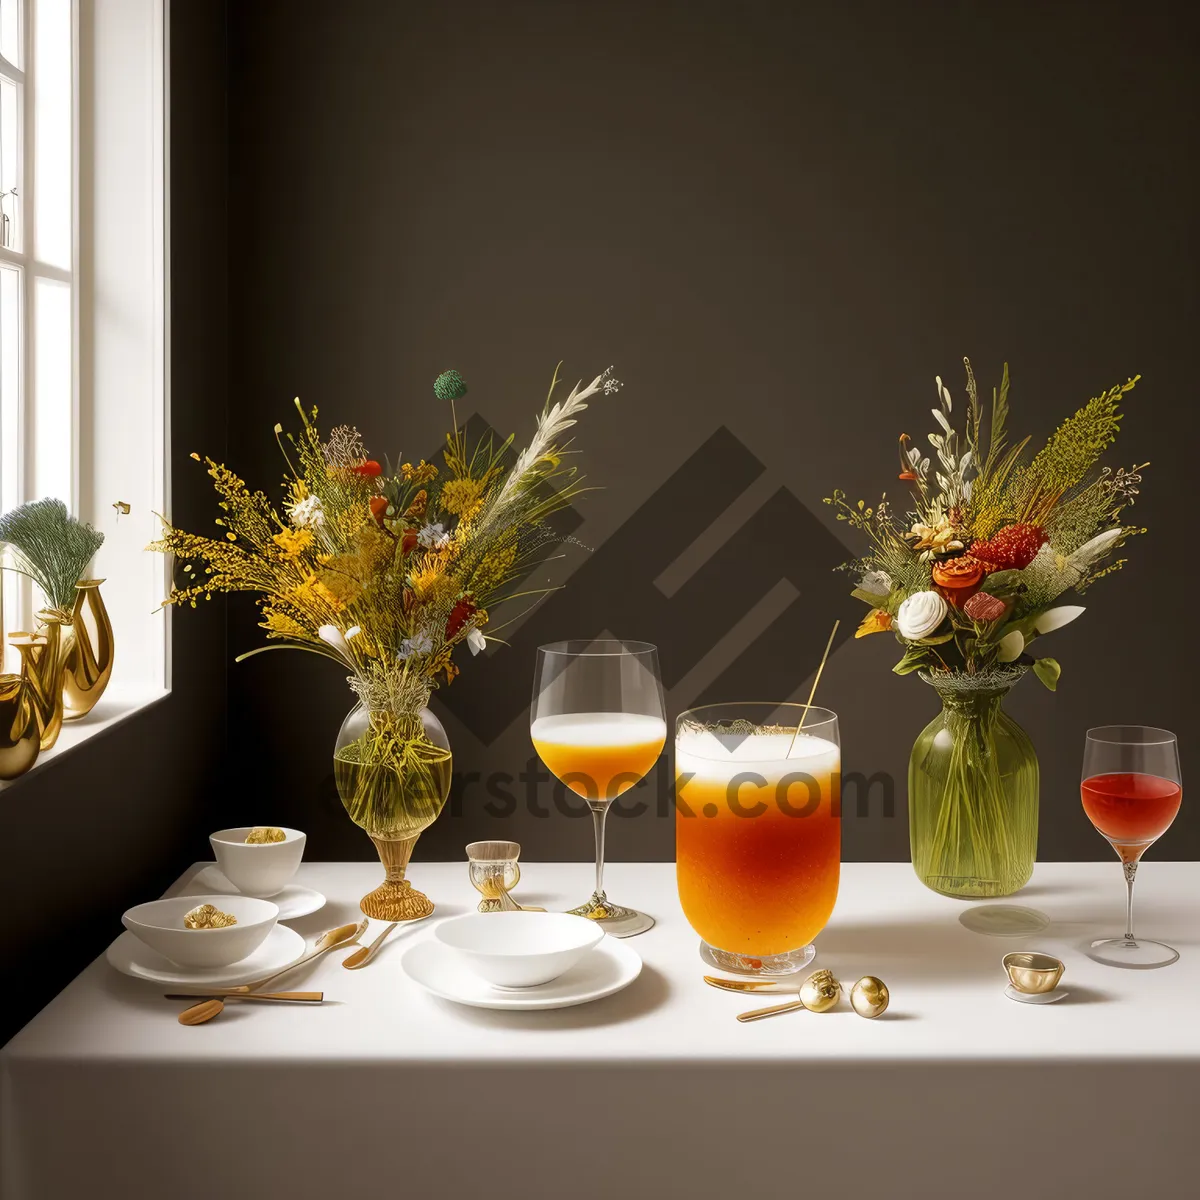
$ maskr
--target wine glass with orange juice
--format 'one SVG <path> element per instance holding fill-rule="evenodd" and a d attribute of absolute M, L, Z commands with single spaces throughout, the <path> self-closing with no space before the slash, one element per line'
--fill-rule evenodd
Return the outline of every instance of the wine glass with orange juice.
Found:
<path fill-rule="evenodd" d="M 826 709 L 791 703 L 739 703 L 702 706 L 679 716 L 676 733 L 676 836 L 677 882 L 682 908 L 693 929 L 701 936 L 701 959 L 723 971 L 749 975 L 780 976 L 800 971 L 815 955 L 814 940 L 827 923 L 835 905 L 840 879 L 840 741 L 837 715 Z"/>
<path fill-rule="evenodd" d="M 630 937 L 655 925 L 652 917 L 609 901 L 603 887 L 605 821 L 612 802 L 646 775 L 661 754 L 666 736 L 663 698 L 656 647 L 644 642 L 598 639 L 561 641 L 538 648 L 531 711 L 531 740 L 544 765 L 565 785 L 585 799 L 593 817 L 596 847 L 596 881 L 592 898 L 571 912 L 597 921 L 613 936 Z"/>
<path fill-rule="evenodd" d="M 1107 965 L 1135 968 L 1150 968 L 1169 965 L 1179 958 L 1178 951 L 1163 943 L 1135 938 L 1133 922 L 1133 887 L 1141 856 L 1171 825 L 1181 806 L 1182 784 L 1177 738 L 1168 730 L 1137 726 L 1110 726 L 1091 729 L 1087 733 L 1081 785 L 1082 806 L 1094 827 L 1108 840 L 1122 862 L 1127 886 L 1126 936 L 1093 941 L 1088 955 Z"/>

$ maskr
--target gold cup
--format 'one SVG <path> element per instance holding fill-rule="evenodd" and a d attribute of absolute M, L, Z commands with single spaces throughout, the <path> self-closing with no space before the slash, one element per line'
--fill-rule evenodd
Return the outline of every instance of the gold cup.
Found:
<path fill-rule="evenodd" d="M 1033 995 L 1051 992 L 1058 984 L 1066 967 L 1061 960 L 1047 954 L 1035 952 L 1014 952 L 1005 955 L 1002 963 L 1013 987 L 1020 992 Z"/>

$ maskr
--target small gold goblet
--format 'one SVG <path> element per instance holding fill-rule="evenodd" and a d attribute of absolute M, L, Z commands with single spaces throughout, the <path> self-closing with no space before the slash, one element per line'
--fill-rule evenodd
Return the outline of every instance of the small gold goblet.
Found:
<path fill-rule="evenodd" d="M 466 848 L 469 864 L 470 883 L 485 897 L 477 906 L 480 913 L 491 913 L 516 910 L 521 907 L 507 894 L 519 883 L 520 873 L 519 861 L 520 845 L 510 841 L 480 841 L 469 844 Z"/>

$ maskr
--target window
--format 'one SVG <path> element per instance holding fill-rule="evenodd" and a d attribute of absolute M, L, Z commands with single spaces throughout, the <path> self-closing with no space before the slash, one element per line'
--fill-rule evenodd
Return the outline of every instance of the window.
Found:
<path fill-rule="evenodd" d="M 166 693 L 168 675 L 167 617 L 158 608 L 167 591 L 167 561 L 143 550 L 158 532 L 157 513 L 167 513 L 167 442 L 166 11 L 163 0 L 0 0 L 0 504 L 4 509 L 52 495 L 106 536 L 94 565 L 115 632 L 116 661 L 109 689 L 93 713 L 64 730 L 52 755 Z M 0 620 L 8 670 L 19 669 L 6 634 L 33 627 L 40 598 L 26 578 L 8 569 L 2 572 Z"/>
<path fill-rule="evenodd" d="M 76 503 L 75 265 L 74 192 L 74 21 L 72 0 L 0 0 L 0 502 L 6 510 L 29 499 L 55 495 L 74 510 Z M 17 574 L 5 571 L 3 600 L 6 628 L 30 627 L 32 599 L 30 584 Z"/>

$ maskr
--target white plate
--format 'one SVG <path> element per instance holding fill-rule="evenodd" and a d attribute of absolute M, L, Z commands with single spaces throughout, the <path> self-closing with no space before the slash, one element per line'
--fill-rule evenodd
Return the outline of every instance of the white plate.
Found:
<path fill-rule="evenodd" d="M 266 897 L 280 909 L 278 921 L 288 921 L 312 914 L 322 908 L 326 902 L 326 897 L 317 891 L 291 883 L 274 896 Z M 242 894 L 216 866 L 212 865 L 204 868 L 191 879 L 177 895 L 184 896 L 220 894 L 225 895 L 238 895 Z"/>
<path fill-rule="evenodd" d="M 587 1003 L 611 995 L 632 983 L 641 971 L 642 959 L 626 943 L 614 938 L 606 938 L 571 969 L 552 981 L 535 987 L 511 990 L 495 988 L 469 970 L 452 950 L 429 937 L 409 948 L 400 960 L 401 967 L 411 979 L 432 994 L 446 1000 L 474 1007 L 507 1010 L 540 1010 L 562 1008 Z"/>
<path fill-rule="evenodd" d="M 277 925 L 253 954 L 227 967 L 206 969 L 191 969 L 179 966 L 155 952 L 128 931 L 122 933 L 109 947 L 105 957 L 112 966 L 126 975 L 164 985 L 192 988 L 198 986 L 233 987 L 258 980 L 283 969 L 301 957 L 305 950 L 305 940 L 299 933 L 284 926 Z"/>

